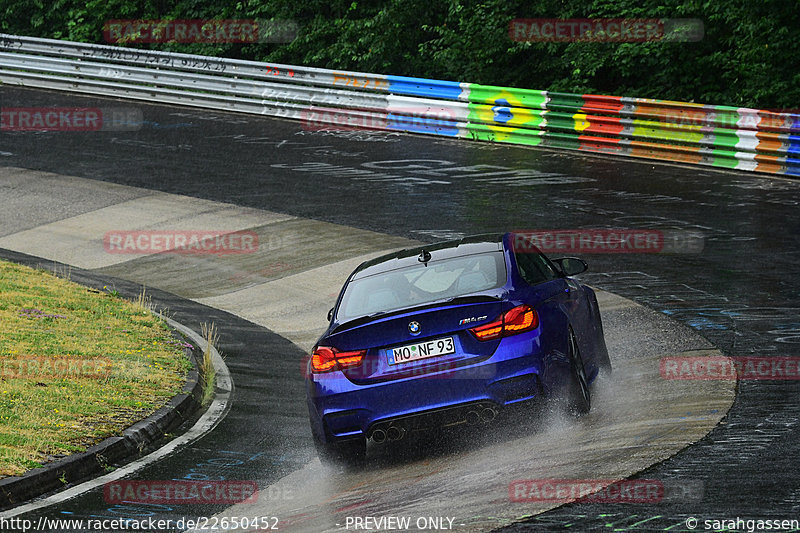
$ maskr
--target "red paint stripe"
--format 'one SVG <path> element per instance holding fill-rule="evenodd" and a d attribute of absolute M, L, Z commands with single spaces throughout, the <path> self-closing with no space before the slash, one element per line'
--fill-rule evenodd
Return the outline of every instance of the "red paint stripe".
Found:
<path fill-rule="evenodd" d="M 581 142 L 598 143 L 602 144 L 611 145 L 619 144 L 621 141 L 621 139 L 610 138 L 593 136 L 591 135 L 579 135 L 577 139 Z"/>
<path fill-rule="evenodd" d="M 587 112 L 595 112 L 609 114 L 618 114 L 624 108 L 624 104 L 621 101 L 623 97 L 615 96 L 595 95 L 587 94 L 583 94 L 584 104 L 581 110 Z"/>
<path fill-rule="evenodd" d="M 585 129 L 581 133 L 591 133 L 607 135 L 618 135 L 623 131 L 624 127 L 619 117 L 607 117 L 592 115 L 585 118 L 589 122 L 589 126 Z"/>

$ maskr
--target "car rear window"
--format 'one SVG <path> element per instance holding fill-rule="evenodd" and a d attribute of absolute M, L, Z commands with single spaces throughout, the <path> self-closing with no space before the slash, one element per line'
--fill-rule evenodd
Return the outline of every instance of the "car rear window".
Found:
<path fill-rule="evenodd" d="M 378 274 L 352 281 L 347 285 L 336 318 L 341 322 L 368 315 L 422 305 L 436 301 L 502 287 L 506 281 L 506 267 L 503 253 L 499 251 L 431 261 L 426 266 L 422 263 L 404 268 Z"/>

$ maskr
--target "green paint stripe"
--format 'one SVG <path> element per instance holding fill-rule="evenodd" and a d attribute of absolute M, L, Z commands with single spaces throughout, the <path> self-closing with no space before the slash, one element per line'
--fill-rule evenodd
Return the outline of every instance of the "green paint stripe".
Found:
<path fill-rule="evenodd" d="M 547 91 L 522 89 L 475 84 L 469 84 L 467 102 L 474 103 L 492 105 L 497 105 L 499 100 L 505 100 L 512 106 L 539 109 L 543 108 L 547 102 Z"/>
<path fill-rule="evenodd" d="M 738 166 L 739 159 L 735 157 L 736 151 L 715 149 L 711 151 L 713 158 L 710 166 L 734 169 Z"/>
<path fill-rule="evenodd" d="M 551 92 L 547 94 L 551 99 L 548 103 L 548 108 L 551 109 L 566 107 L 570 110 L 578 110 L 586 104 L 582 94 L 560 93 Z M 564 109 L 558 109 L 561 111 L 567 111 Z"/>
<path fill-rule="evenodd" d="M 574 115 L 565 113 L 550 112 L 546 115 L 547 121 L 547 127 L 548 131 L 553 130 L 563 130 L 569 132 L 575 132 L 580 133 L 580 131 L 576 129 L 575 124 L 576 126 Z"/>

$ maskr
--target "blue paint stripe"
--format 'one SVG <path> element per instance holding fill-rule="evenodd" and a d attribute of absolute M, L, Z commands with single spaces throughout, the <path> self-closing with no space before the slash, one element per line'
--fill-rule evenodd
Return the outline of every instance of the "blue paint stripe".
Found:
<path fill-rule="evenodd" d="M 444 99 L 449 100 L 457 100 L 462 90 L 458 82 L 443 81 L 390 75 L 385 78 L 389 81 L 389 92 L 395 94 L 400 94 Z"/>
<path fill-rule="evenodd" d="M 457 136 L 458 132 L 458 127 L 451 122 L 438 119 L 431 119 L 417 116 L 411 117 L 389 113 L 387 116 L 387 128 L 391 130 L 415 133 L 434 133 L 439 135 L 452 136 Z"/>
<path fill-rule="evenodd" d="M 786 153 L 792 154 L 796 154 L 800 155 L 800 135 L 788 135 L 789 146 Z"/>

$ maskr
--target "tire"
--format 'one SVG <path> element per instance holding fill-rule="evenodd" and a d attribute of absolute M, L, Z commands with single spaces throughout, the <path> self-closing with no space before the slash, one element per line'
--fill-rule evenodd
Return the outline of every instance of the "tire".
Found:
<path fill-rule="evenodd" d="M 357 466 L 364 463 L 366 459 L 366 439 L 362 437 L 336 442 L 322 443 L 314 434 L 314 442 L 317 453 L 322 463 L 332 466 Z"/>
<path fill-rule="evenodd" d="M 569 337 L 569 353 L 571 372 L 570 382 L 567 391 L 567 409 L 572 415 L 578 417 L 589 413 L 591 406 L 591 394 L 583 363 L 575 336 L 573 331 L 570 328 Z"/>

